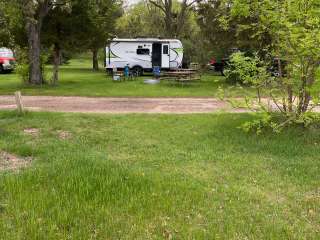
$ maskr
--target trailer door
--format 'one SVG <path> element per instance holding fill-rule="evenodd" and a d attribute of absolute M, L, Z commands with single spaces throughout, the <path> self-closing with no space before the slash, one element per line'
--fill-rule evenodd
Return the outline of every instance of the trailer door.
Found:
<path fill-rule="evenodd" d="M 162 68 L 169 68 L 170 66 L 170 57 L 169 44 L 162 44 Z"/>
<path fill-rule="evenodd" d="M 161 61 L 162 63 L 162 47 L 161 43 L 153 43 L 152 48 L 152 67 L 157 66 L 157 67 L 161 67 L 162 66 Z"/>

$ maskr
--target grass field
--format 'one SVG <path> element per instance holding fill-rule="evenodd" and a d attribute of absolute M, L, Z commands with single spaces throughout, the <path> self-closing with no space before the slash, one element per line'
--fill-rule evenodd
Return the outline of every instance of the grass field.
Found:
<path fill-rule="evenodd" d="M 320 132 L 312 130 L 304 131 L 297 129 L 274 135 L 270 133 L 259 137 L 243 133 L 237 126 L 254 117 L 247 114 L 166 115 L 87 115 L 52 113 L 29 113 L 21 118 L 11 112 L 0 112 L 0 149 L 21 156 L 30 156 L 34 159 L 30 167 L 18 173 L 0 173 L 0 240 L 23 239 L 320 239 L 320 172 Z M 24 133 L 24 128 L 40 128 L 39 136 L 31 136 Z M 58 130 L 69 131 L 71 139 L 60 139 L 57 135 Z"/>
<path fill-rule="evenodd" d="M 39 87 L 23 85 L 20 78 L 17 74 L 6 74 L 0 75 L 0 95 L 14 94 L 14 91 L 21 90 L 24 95 L 50 95 L 55 96 L 59 95 L 64 96 L 95 96 L 118 97 L 126 96 L 127 97 L 202 97 L 217 96 L 219 86 L 227 86 L 224 82 L 224 78 L 220 76 L 209 75 L 207 74 L 202 77 L 202 82 L 184 86 L 167 83 L 162 83 L 158 85 L 147 85 L 143 83 L 143 80 L 149 77 L 140 78 L 135 81 L 130 81 L 118 83 L 112 81 L 111 77 L 106 75 L 105 71 L 95 72 L 91 71 L 91 62 L 87 57 L 71 60 L 69 64 L 61 67 L 60 78 L 59 85 L 55 87 L 47 85 Z M 241 88 L 234 88 L 232 91 L 233 95 L 243 96 L 245 94 Z M 47 73 L 47 79 L 50 79 L 52 69 L 48 68 Z"/>

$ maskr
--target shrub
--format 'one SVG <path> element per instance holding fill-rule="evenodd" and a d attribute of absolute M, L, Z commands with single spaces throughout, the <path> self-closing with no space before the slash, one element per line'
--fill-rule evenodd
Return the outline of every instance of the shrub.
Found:
<path fill-rule="evenodd" d="M 28 53 L 27 49 L 18 49 L 17 52 L 17 57 L 16 55 L 17 61 L 16 72 L 20 77 L 22 81 L 24 84 L 28 84 L 29 80 L 29 64 Z M 46 54 L 41 54 L 41 69 L 44 82 L 45 84 L 47 77 L 46 78 L 45 68 L 45 64 L 48 60 L 48 55 Z"/>
<path fill-rule="evenodd" d="M 252 84 L 252 88 L 263 90 L 263 99 L 258 94 L 258 98 L 246 99 L 246 103 L 254 107 L 256 111 L 260 111 L 265 112 L 267 117 L 260 120 L 252 124 L 245 125 L 247 129 L 253 128 L 259 131 L 266 126 L 278 131 L 288 126 L 295 124 L 305 127 L 320 123 L 318 115 L 312 112 L 314 108 L 319 106 L 320 100 L 320 77 L 318 73 L 320 66 L 320 30 L 319 25 L 320 21 L 319 0 L 301 0 L 297 1 L 287 0 L 280 1 L 260 0 L 245 1 L 239 0 L 233 1 L 232 19 L 236 20 L 240 17 L 249 18 L 255 16 L 257 17 L 257 24 L 245 24 L 242 29 L 253 31 L 262 37 L 269 33 L 270 41 L 268 48 L 268 52 L 277 59 L 276 63 L 277 67 L 276 76 L 263 78 L 259 76 L 255 79 L 251 77 L 255 75 L 255 68 L 260 65 L 253 64 L 242 55 L 236 55 L 232 57 L 229 78 L 244 82 L 254 79 L 256 84 Z M 274 116 L 279 114 L 283 118 L 275 118 Z"/>
<path fill-rule="evenodd" d="M 28 54 L 27 49 L 17 49 L 16 53 L 17 53 L 16 57 L 17 63 L 16 68 L 16 72 L 20 77 L 23 83 L 26 84 L 28 83 L 29 77 L 29 69 L 28 58 Z"/>
<path fill-rule="evenodd" d="M 251 85 L 263 76 L 264 78 L 266 75 L 266 69 L 263 65 L 259 58 L 257 56 L 253 57 L 249 57 L 244 55 L 244 53 L 238 52 L 231 55 L 229 63 L 227 69 L 225 70 L 226 80 L 228 83 L 235 84 L 237 83 Z"/>

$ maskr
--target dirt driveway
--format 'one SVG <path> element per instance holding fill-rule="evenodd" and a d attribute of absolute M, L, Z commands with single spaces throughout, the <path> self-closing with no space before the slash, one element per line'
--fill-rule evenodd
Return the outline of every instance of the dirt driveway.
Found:
<path fill-rule="evenodd" d="M 65 97 L 43 96 L 22 96 L 23 105 L 29 110 L 38 111 L 76 112 L 89 113 L 176 113 L 180 114 L 195 113 L 207 113 L 219 111 L 237 112 L 241 112 L 245 110 L 236 110 L 231 108 L 226 102 L 212 98 L 106 98 L 76 97 Z M 13 96 L 0 96 L 0 109 L 16 109 L 15 100 Z"/>

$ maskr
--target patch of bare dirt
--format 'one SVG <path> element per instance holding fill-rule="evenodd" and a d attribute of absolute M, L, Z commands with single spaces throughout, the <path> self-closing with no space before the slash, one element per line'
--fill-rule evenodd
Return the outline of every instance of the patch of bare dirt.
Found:
<path fill-rule="evenodd" d="M 59 139 L 63 140 L 67 140 L 72 138 L 72 133 L 67 131 L 60 130 L 56 132 L 58 132 L 58 135 Z"/>
<path fill-rule="evenodd" d="M 40 133 L 40 129 L 36 128 L 26 128 L 28 129 L 24 129 L 23 132 L 28 135 L 35 137 L 38 137 Z"/>
<path fill-rule="evenodd" d="M 23 96 L 23 104 L 27 110 L 40 111 L 78 112 L 89 113 L 114 113 L 118 114 L 125 113 L 164 113 L 171 114 L 209 113 L 219 111 L 236 112 L 242 112 L 247 110 L 241 109 L 233 109 L 228 102 L 213 98 L 142 98 L 134 97 L 130 98 L 126 97 L 121 98 L 103 97 L 73 97 L 51 96 Z M 14 108 L 15 101 L 13 96 L 0 96 L 0 109 Z"/>
<path fill-rule="evenodd" d="M 0 152 L 0 172 L 3 171 L 17 171 L 20 169 L 27 167 L 31 162 L 32 158 L 30 157 L 26 157 L 26 158 L 15 155 L 7 152 L 1 151 Z"/>

